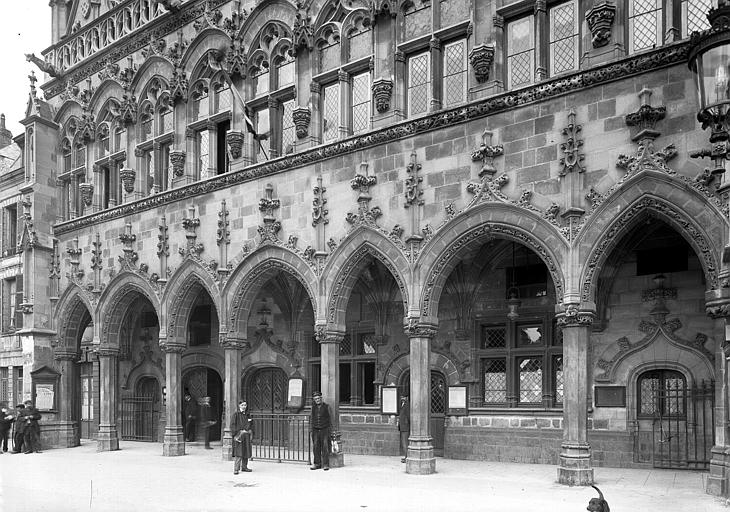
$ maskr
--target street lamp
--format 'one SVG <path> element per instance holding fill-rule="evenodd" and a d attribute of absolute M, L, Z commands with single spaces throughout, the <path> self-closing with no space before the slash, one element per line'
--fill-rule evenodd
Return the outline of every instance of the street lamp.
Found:
<path fill-rule="evenodd" d="M 704 130 L 711 126 L 710 142 L 712 148 L 691 152 L 691 157 L 710 157 L 714 164 L 714 169 L 710 170 L 711 178 L 718 178 L 718 188 L 724 185 L 725 160 L 728 154 L 727 142 L 730 138 L 728 131 L 730 122 L 730 0 L 718 0 L 718 8 L 712 8 L 707 15 L 711 28 L 698 32 L 692 32 L 688 60 L 688 64 L 695 77 L 700 108 L 697 117 Z"/>

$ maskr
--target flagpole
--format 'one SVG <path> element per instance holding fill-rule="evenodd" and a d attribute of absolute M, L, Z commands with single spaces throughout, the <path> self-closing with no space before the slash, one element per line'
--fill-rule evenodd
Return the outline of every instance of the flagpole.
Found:
<path fill-rule="evenodd" d="M 220 62 L 213 57 L 212 53 L 209 53 L 208 63 L 211 68 L 221 72 L 228 84 L 230 89 L 244 110 L 244 116 L 248 115 L 246 111 L 246 103 L 236 88 L 230 76 L 224 68 L 220 64 Z M 268 162 L 269 158 L 260 140 L 257 136 L 259 134 L 255 134 L 254 137 L 257 141 L 260 149 Z"/>

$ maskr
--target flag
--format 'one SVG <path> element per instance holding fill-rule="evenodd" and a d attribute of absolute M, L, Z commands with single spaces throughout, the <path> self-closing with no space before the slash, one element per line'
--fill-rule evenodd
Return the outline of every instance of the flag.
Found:
<path fill-rule="evenodd" d="M 244 104 L 243 113 L 246 126 L 248 132 L 252 134 L 255 140 L 265 140 L 269 138 L 269 133 L 268 131 L 262 134 L 258 134 L 254 123 L 250 114 L 248 106 Z"/>

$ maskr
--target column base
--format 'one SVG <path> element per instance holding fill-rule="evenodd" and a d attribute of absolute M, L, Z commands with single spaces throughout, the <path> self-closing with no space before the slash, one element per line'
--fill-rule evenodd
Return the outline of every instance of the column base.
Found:
<path fill-rule="evenodd" d="M 80 445 L 80 434 L 76 422 L 66 421 L 50 421 L 41 423 L 41 433 L 40 438 L 42 447 L 63 448 L 75 447 Z"/>
<path fill-rule="evenodd" d="M 232 448 L 232 438 L 231 431 L 226 428 L 223 435 L 222 444 L 221 456 L 223 461 L 233 461 Z"/>
<path fill-rule="evenodd" d="M 101 425 L 100 423 L 97 438 L 97 452 L 108 451 L 114 451 L 119 450 L 119 439 L 116 425 Z"/>
<path fill-rule="evenodd" d="M 708 494 L 716 496 L 728 497 L 728 480 L 730 476 L 728 455 L 728 450 L 722 446 L 714 446 L 711 450 L 710 473 L 708 477 L 705 491 Z"/>
<path fill-rule="evenodd" d="M 406 473 L 410 474 L 423 475 L 432 474 L 436 472 L 436 462 L 431 437 L 421 438 L 416 438 L 410 437 L 409 440 L 408 452 L 406 460 Z"/>
<path fill-rule="evenodd" d="M 183 430 L 181 426 L 173 426 L 169 427 L 166 427 L 163 440 L 163 456 L 180 456 L 185 455 L 185 442 L 183 434 Z"/>
<path fill-rule="evenodd" d="M 560 464 L 558 468 L 558 483 L 571 486 L 588 486 L 594 484 L 594 473 L 591 464 L 591 458 L 590 445 L 586 444 L 569 444 L 565 443 L 561 445 Z"/>

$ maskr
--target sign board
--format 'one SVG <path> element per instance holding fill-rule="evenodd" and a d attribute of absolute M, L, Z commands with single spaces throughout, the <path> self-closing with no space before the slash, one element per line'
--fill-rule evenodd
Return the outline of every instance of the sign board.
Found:
<path fill-rule="evenodd" d="M 398 414 L 398 386 L 384 386 L 380 389 L 382 390 L 381 411 L 382 414 Z"/>
<path fill-rule="evenodd" d="M 626 407 L 626 386 L 595 386 L 594 391 L 594 403 L 595 407 Z"/>
<path fill-rule="evenodd" d="M 40 411 L 55 411 L 57 408 L 57 402 L 56 402 L 58 382 L 60 375 L 56 370 L 48 366 L 44 366 L 31 372 L 32 384 L 32 400 L 36 408 Z"/>
<path fill-rule="evenodd" d="M 304 386 L 303 379 L 298 377 L 290 378 L 288 382 L 287 405 L 288 408 L 300 410 L 304 405 Z"/>
<path fill-rule="evenodd" d="M 55 393 L 54 384 L 39 384 L 37 383 L 35 387 L 35 405 L 38 410 L 54 410 L 54 403 Z"/>
<path fill-rule="evenodd" d="M 468 415 L 468 407 L 467 390 L 466 386 L 450 386 L 448 389 L 448 415 Z"/>

